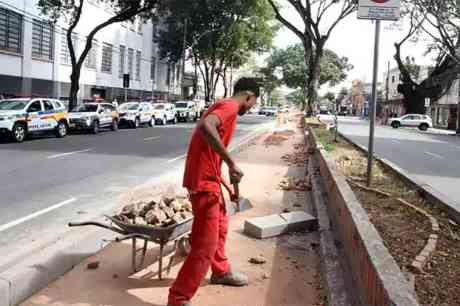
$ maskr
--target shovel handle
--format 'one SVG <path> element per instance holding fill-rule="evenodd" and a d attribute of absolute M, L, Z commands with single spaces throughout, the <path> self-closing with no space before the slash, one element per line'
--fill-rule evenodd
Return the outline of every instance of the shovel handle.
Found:
<path fill-rule="evenodd" d="M 234 189 L 234 196 L 237 202 L 236 205 L 237 203 L 237 211 L 240 211 L 240 198 L 239 185 L 238 183 L 234 183 L 233 185 Z"/>

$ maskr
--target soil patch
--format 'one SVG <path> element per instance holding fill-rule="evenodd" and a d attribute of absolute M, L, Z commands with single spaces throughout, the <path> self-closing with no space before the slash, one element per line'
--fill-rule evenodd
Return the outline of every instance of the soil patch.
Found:
<path fill-rule="evenodd" d="M 377 162 L 374 169 L 372 188 L 391 194 L 390 199 L 374 192 L 364 190 L 352 184 L 350 186 L 368 214 L 370 219 L 380 234 L 385 245 L 403 272 L 407 272 L 412 262 L 425 246 L 432 231 L 430 220 L 426 217 L 413 209 L 399 203 L 395 198 L 400 198 L 426 211 L 439 221 L 438 241 L 436 249 L 425 267 L 423 272 L 415 275 L 415 290 L 422 305 L 439 306 L 460 306 L 460 234 L 460 227 L 448 218 L 446 214 L 419 196 L 416 191 L 412 189 L 403 182 L 392 172 L 385 169 L 381 164 Z M 319 143 L 328 151 L 328 155 L 336 162 L 339 171 L 353 181 L 364 182 L 366 178 L 367 159 L 361 152 L 341 138 L 335 143 L 333 133 L 323 129 L 314 129 Z"/>

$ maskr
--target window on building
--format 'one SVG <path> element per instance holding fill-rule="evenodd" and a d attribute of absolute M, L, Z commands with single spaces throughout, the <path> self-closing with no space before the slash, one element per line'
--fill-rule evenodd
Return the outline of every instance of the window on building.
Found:
<path fill-rule="evenodd" d="M 70 64 L 71 62 L 70 54 L 69 49 L 67 42 L 67 29 L 61 29 L 61 53 L 60 51 L 61 59 L 61 63 Z M 72 43 L 75 51 L 77 48 L 77 35 L 76 33 L 72 33 Z"/>
<path fill-rule="evenodd" d="M 136 69 L 135 73 L 136 77 L 136 80 L 140 80 L 141 71 L 141 51 L 136 51 Z"/>
<path fill-rule="evenodd" d="M 90 49 L 85 60 L 85 67 L 91 69 L 96 69 L 96 65 L 97 55 L 98 44 L 96 40 L 93 40 L 91 49 Z"/>
<path fill-rule="evenodd" d="M 181 65 L 176 65 L 176 82 L 179 83 L 180 79 Z"/>
<path fill-rule="evenodd" d="M 102 53 L 101 68 L 101 72 L 103 72 L 111 74 L 112 72 L 112 62 L 113 50 L 113 46 L 112 44 L 104 43 L 102 46 Z"/>
<path fill-rule="evenodd" d="M 127 61 L 128 67 L 128 72 L 131 80 L 133 77 L 133 67 L 134 53 L 134 49 L 130 48 L 128 48 L 128 63 Z"/>
<path fill-rule="evenodd" d="M 122 45 L 120 45 L 120 49 L 119 66 L 119 78 L 123 78 L 124 71 L 125 67 L 126 55 L 126 47 Z"/>
<path fill-rule="evenodd" d="M 159 30 L 158 24 L 157 23 L 153 23 L 152 26 L 152 41 L 155 42 L 156 42 L 156 38 L 157 38 Z"/>
<path fill-rule="evenodd" d="M 142 19 L 140 17 L 137 21 L 137 30 L 138 34 L 142 35 L 143 31 L 143 25 L 144 23 Z"/>
<path fill-rule="evenodd" d="M 54 33 L 54 28 L 53 24 L 48 21 L 33 19 L 32 40 L 32 57 L 38 59 L 53 60 Z"/>
<path fill-rule="evenodd" d="M 0 7 L 0 50 L 2 50 L 17 53 L 21 53 L 22 49 L 22 30 L 23 16 L 19 14 L 9 10 Z"/>
<path fill-rule="evenodd" d="M 392 79 L 392 83 L 395 83 L 395 76 L 393 74 Z"/>
<path fill-rule="evenodd" d="M 156 74 L 156 59 L 157 58 L 153 57 L 151 59 L 151 65 L 150 76 L 151 80 L 155 80 Z"/>

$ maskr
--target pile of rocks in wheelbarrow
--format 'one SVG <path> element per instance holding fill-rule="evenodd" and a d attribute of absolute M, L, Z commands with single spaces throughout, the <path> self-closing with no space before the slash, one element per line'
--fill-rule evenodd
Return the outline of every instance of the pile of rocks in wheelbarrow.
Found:
<path fill-rule="evenodd" d="M 186 197 L 176 196 L 164 196 L 159 200 L 141 201 L 124 206 L 121 211 L 117 216 L 122 221 L 126 223 L 157 226 L 164 227 L 179 223 L 192 217 L 192 206 L 190 201 Z"/>

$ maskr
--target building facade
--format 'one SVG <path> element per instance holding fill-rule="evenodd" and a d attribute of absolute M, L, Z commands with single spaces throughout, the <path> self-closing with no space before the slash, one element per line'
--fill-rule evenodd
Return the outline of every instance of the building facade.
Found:
<path fill-rule="evenodd" d="M 98 33 L 93 42 L 93 46 L 88 55 L 81 71 L 79 101 L 89 100 L 100 97 L 108 101 L 115 99 L 122 102 L 127 94 L 128 100 L 165 100 L 169 97 L 181 95 L 181 65 L 171 64 L 159 58 L 158 47 L 154 40 L 154 36 L 159 26 L 138 18 L 133 22 L 117 23 L 109 26 Z M 55 24 L 50 23 L 46 17 L 40 15 L 37 5 L 38 0 L 19 1 L 15 0 L 1 0 L 0 5 L 0 64 L 2 68 L 0 72 L 0 94 L 4 96 L 51 96 L 65 101 L 69 97 L 71 68 L 70 56 L 66 40 L 66 25 L 62 20 Z M 81 20 L 74 32 L 73 42 L 78 56 L 83 50 L 88 33 L 98 24 L 113 16 L 111 8 L 96 0 L 88 0 L 84 7 Z M 130 87 L 126 91 L 123 87 L 123 76 L 127 72 L 130 76 Z"/>
<path fill-rule="evenodd" d="M 453 130 L 457 129 L 458 116 L 459 112 L 460 94 L 460 80 L 456 80 L 452 85 L 448 92 L 442 97 L 438 100 L 434 101 L 434 100 L 431 101 L 430 106 L 428 112 L 432 118 L 434 127 L 443 128 Z"/>

